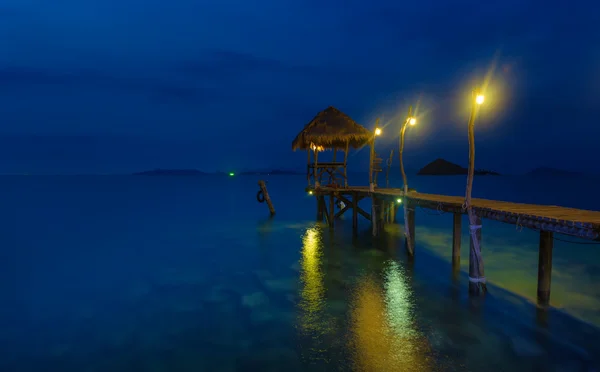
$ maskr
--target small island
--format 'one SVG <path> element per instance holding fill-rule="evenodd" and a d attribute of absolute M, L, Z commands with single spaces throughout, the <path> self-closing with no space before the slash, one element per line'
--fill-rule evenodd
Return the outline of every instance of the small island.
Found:
<path fill-rule="evenodd" d="M 194 175 L 202 175 L 207 174 L 195 169 L 156 169 L 152 170 L 146 171 L 141 172 L 133 173 L 133 175 L 158 175 L 162 176 L 166 175 L 171 176 L 179 176 L 186 175 L 184 176 Z"/>
<path fill-rule="evenodd" d="M 444 159 L 439 158 L 428 164 L 417 172 L 417 175 L 468 175 L 468 168 L 463 167 L 457 164 L 455 164 Z M 499 173 L 489 170 L 479 169 L 474 172 L 475 175 L 499 175 Z"/>

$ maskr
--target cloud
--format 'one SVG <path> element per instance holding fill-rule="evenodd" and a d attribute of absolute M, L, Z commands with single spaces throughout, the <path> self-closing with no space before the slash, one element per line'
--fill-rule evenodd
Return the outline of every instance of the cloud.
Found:
<path fill-rule="evenodd" d="M 68 70 L 26 67 L 20 66 L 9 66 L 0 68 L 0 89 L 10 93 L 13 89 L 28 86 L 39 86 L 76 87 L 91 90 L 124 91 L 143 94 L 154 100 L 173 101 L 187 101 L 202 102 L 210 101 L 218 96 L 215 91 L 210 91 L 199 89 L 191 85 L 172 82 L 154 78 L 147 78 L 131 76 L 119 76 L 96 70 L 85 69 L 73 70 Z"/>

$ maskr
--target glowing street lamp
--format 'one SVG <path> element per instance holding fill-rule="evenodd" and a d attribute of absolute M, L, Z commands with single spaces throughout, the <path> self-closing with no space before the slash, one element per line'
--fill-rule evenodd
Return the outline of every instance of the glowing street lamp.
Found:
<path fill-rule="evenodd" d="M 410 125 L 412 126 L 416 124 L 417 120 L 412 114 L 412 106 L 410 106 L 408 112 L 407 116 L 401 128 L 400 139 L 400 146 L 399 157 L 403 182 L 404 197 L 405 199 L 408 192 L 407 178 L 403 162 L 403 155 L 405 139 L 405 134 L 407 126 Z M 405 202 L 403 206 L 404 212 L 404 221 L 405 233 L 407 248 L 409 255 L 413 256 L 414 249 L 412 246 L 412 241 L 410 238 L 410 232 L 408 226 L 408 216 L 407 203 Z"/>
<path fill-rule="evenodd" d="M 476 88 L 472 92 L 472 97 L 471 112 L 468 125 L 469 155 L 469 163 L 465 202 L 463 207 L 467 212 L 469 220 L 469 230 L 472 243 L 471 248 L 475 257 L 475 263 L 474 272 L 477 276 L 478 281 L 469 281 L 469 292 L 475 294 L 487 293 L 487 287 L 485 281 L 483 260 L 481 256 L 481 252 L 477 235 L 477 229 L 481 228 L 476 215 L 472 209 L 471 202 L 471 197 L 474 174 L 475 147 L 474 132 L 475 119 L 478 109 L 484 102 L 485 98 Z"/>
<path fill-rule="evenodd" d="M 369 178 L 370 191 L 374 191 L 374 186 L 373 169 L 375 157 L 375 139 L 376 137 L 381 135 L 383 131 L 379 127 L 379 118 L 376 119 L 374 134 L 372 139 L 371 142 L 370 161 Z"/>

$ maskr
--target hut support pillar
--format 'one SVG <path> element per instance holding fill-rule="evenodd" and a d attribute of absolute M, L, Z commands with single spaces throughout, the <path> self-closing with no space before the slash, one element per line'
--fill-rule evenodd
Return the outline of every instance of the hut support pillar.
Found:
<path fill-rule="evenodd" d="M 538 303 L 541 307 L 548 307 L 550 299 L 552 263 L 553 237 L 553 232 L 547 231 L 540 231 L 539 252 L 538 275 L 537 297 Z"/>
<path fill-rule="evenodd" d="M 343 167 L 344 175 L 344 187 L 348 188 L 347 169 L 347 160 L 349 148 L 349 141 L 347 141 L 345 146 L 344 157 L 344 163 Z M 354 201 L 354 196 L 353 199 Z"/>
<path fill-rule="evenodd" d="M 462 214 L 454 212 L 453 217 L 453 233 L 452 256 L 452 265 L 453 275 L 456 279 L 460 271 L 460 258 L 461 246 Z"/>

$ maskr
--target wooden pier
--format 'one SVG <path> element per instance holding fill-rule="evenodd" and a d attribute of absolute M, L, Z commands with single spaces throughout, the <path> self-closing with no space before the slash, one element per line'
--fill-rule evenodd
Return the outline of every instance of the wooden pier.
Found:
<path fill-rule="evenodd" d="M 396 208 L 400 206 L 399 199 L 408 205 L 408 218 L 406 222 L 414 248 L 416 239 L 415 234 L 415 213 L 417 207 L 453 214 L 452 267 L 457 270 L 460 265 L 461 233 L 462 215 L 467 213 L 463 208 L 464 197 L 409 192 L 405 195 L 402 189 L 394 188 L 376 188 L 372 192 L 368 186 L 348 187 L 307 187 L 306 191 L 315 196 L 317 200 L 317 219 L 322 220 L 324 216 L 329 226 L 334 227 L 336 219 L 349 210 L 352 210 L 353 229 L 357 231 L 359 214 L 372 223 L 374 235 L 378 234 L 384 224 L 395 222 Z M 539 249 L 538 286 L 537 296 L 539 305 L 545 306 L 549 305 L 552 262 L 553 237 L 554 233 L 590 240 L 600 241 L 600 212 L 553 206 L 534 205 L 473 198 L 472 207 L 478 218 L 498 221 L 536 230 L 540 232 Z M 371 198 L 375 213 L 369 213 L 359 206 L 360 200 Z M 335 213 L 336 200 L 342 200 L 346 206 Z M 481 229 L 478 229 L 478 239 L 481 243 Z M 327 210 L 325 199 L 329 199 L 329 210 Z"/>
<path fill-rule="evenodd" d="M 396 210 L 401 204 L 404 209 L 404 222 L 405 244 L 409 257 L 414 256 L 416 239 L 415 234 L 416 207 L 435 210 L 441 213 L 453 213 L 452 266 L 455 275 L 460 268 L 461 233 L 462 215 L 469 213 L 470 246 L 469 263 L 469 293 L 482 294 L 486 292 L 486 282 L 481 251 L 482 219 L 494 220 L 515 225 L 519 228 L 527 228 L 540 231 L 537 300 L 542 309 L 549 305 L 551 283 L 552 257 L 554 234 L 562 234 L 588 240 L 600 241 L 600 212 L 553 206 L 533 205 L 473 198 L 462 196 L 452 196 L 420 193 L 408 188 L 404 177 L 405 188 L 377 188 L 376 172 L 382 171 L 381 160 L 374 150 L 376 136 L 380 130 L 369 131 L 332 106 L 317 115 L 298 135 L 292 143 L 292 150 L 301 149 L 307 151 L 307 192 L 315 196 L 317 203 L 317 219 L 321 221 L 325 218 L 330 228 L 334 228 L 336 219 L 351 209 L 353 230 L 358 231 L 358 214 L 370 221 L 373 235 L 377 237 L 386 223 L 396 223 Z M 359 148 L 370 145 L 369 186 L 349 186 L 346 175 L 347 157 L 350 148 Z M 318 163 L 318 153 L 333 149 L 333 162 Z M 371 209 L 370 213 L 360 207 L 359 202 L 365 199 L 371 199 Z M 335 162 L 337 150 L 345 151 L 344 162 Z M 311 162 L 311 150 L 314 154 L 314 162 Z M 402 146 L 401 142 L 400 159 L 402 165 Z M 385 180 L 389 179 L 390 166 Z"/>

